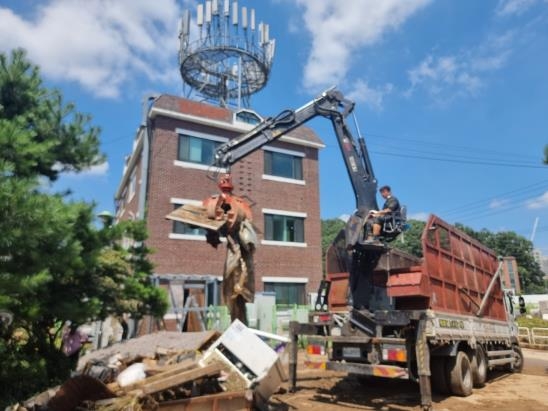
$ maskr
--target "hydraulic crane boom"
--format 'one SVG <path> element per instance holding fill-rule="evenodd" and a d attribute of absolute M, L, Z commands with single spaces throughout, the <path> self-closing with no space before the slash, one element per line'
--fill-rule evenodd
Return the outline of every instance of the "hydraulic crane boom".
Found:
<path fill-rule="evenodd" d="M 360 135 L 357 142 L 353 137 L 346 122 L 346 118 L 354 110 L 354 103 L 344 97 L 340 91 L 333 88 L 323 92 L 320 96 L 298 109 L 294 110 L 284 110 L 275 117 L 267 118 L 255 128 L 247 133 L 235 138 L 220 146 L 214 154 L 214 166 L 227 169 L 232 165 L 266 144 L 279 138 L 317 116 L 325 117 L 331 120 L 352 186 L 356 199 L 356 208 L 366 214 L 370 209 L 378 209 L 376 198 L 376 190 L 377 184 L 364 140 Z"/>
<path fill-rule="evenodd" d="M 254 288 L 253 256 L 257 240 L 252 224 L 251 208 L 246 200 L 233 194 L 233 187 L 230 172 L 231 166 L 268 143 L 278 139 L 317 116 L 321 116 L 331 120 L 356 199 L 356 211 L 350 218 L 344 231 L 345 244 L 340 253 L 343 260 L 350 258 L 355 269 L 360 269 L 366 266 L 374 266 L 380 254 L 385 251 L 384 246 L 366 246 L 365 241 L 365 229 L 369 211 L 378 209 L 376 198 L 376 190 L 377 184 L 364 140 L 361 135 L 357 141 L 353 137 L 345 121 L 354 109 L 354 103 L 344 97 L 342 93 L 333 88 L 327 90 L 307 104 L 295 110 L 285 110 L 275 117 L 268 118 L 253 129 L 219 146 L 215 152 L 212 167 L 226 169 L 227 173 L 220 176 L 218 183 L 221 193 L 205 199 L 201 207 L 187 205 L 173 211 L 167 218 L 205 228 L 207 241 L 216 248 L 221 243 L 220 236 L 226 236 L 228 249 L 223 278 L 223 295 L 229 306 L 232 319 L 238 318 L 246 323 L 245 302 L 253 302 Z"/>

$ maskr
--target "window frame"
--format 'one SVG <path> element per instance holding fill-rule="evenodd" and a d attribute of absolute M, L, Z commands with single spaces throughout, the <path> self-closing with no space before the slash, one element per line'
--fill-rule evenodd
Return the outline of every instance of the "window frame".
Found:
<path fill-rule="evenodd" d="M 256 126 L 263 122 L 264 120 L 259 114 L 252 110 L 246 109 L 241 109 L 234 113 L 234 123 L 241 123 L 253 126 Z M 253 117 L 255 121 L 248 121 L 249 117 Z"/>
<path fill-rule="evenodd" d="M 262 179 L 303 185 L 305 184 L 304 175 L 304 159 L 306 156 L 304 152 L 297 151 L 268 146 L 263 146 L 263 172 Z M 284 176 L 276 174 L 272 171 L 272 164 L 276 155 L 288 156 L 292 158 L 292 177 Z M 295 168 L 295 161 L 299 159 L 299 166 Z M 270 161 L 267 160 L 267 156 L 272 156 Z M 270 162 L 270 170 L 266 170 Z M 295 175 L 295 170 L 298 169 L 297 175 Z"/>
<path fill-rule="evenodd" d="M 128 187 L 128 202 L 132 200 L 136 193 L 137 185 L 137 170 L 138 169 L 134 168 L 131 173 L 130 175 Z"/>
<path fill-rule="evenodd" d="M 305 232 L 305 226 L 307 217 L 307 213 L 303 212 L 280 210 L 263 208 L 262 210 L 264 223 L 263 239 L 261 240 L 261 244 L 268 245 L 299 247 L 307 247 Z M 302 232 L 300 236 L 297 234 L 298 237 L 302 238 L 302 241 L 278 240 L 266 238 L 270 237 L 267 225 L 267 216 L 280 217 L 284 217 L 284 225 L 286 224 L 285 219 L 289 218 L 298 219 L 301 221 Z M 284 232 L 285 234 L 286 227 L 284 227 Z M 274 233 L 272 231 L 272 238 Z"/>
<path fill-rule="evenodd" d="M 201 140 L 214 141 L 212 142 L 223 144 L 230 140 L 225 137 L 203 133 L 185 129 L 178 128 L 174 131 L 176 131 L 177 135 L 177 150 L 176 157 L 174 161 L 174 165 L 180 167 L 196 169 L 203 170 L 209 170 L 213 161 L 208 163 L 202 162 L 198 162 L 187 160 L 180 160 L 182 138 L 187 137 Z M 225 169 L 220 169 L 219 172 L 226 172 Z"/>
<path fill-rule="evenodd" d="M 301 278 L 289 278 L 285 277 L 279 279 L 275 277 L 263 277 L 263 290 L 266 292 L 274 292 L 276 300 L 276 305 L 307 305 L 307 290 L 306 290 L 308 281 L 299 281 Z M 295 291 L 296 301 L 288 300 L 292 296 L 283 294 L 292 294 L 291 291 Z M 285 299 L 286 297 L 288 301 L 279 301 L 280 295 L 281 293 Z"/>

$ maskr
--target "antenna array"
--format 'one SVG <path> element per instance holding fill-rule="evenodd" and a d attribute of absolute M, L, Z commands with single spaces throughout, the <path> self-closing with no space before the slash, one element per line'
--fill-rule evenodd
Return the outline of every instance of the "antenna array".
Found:
<path fill-rule="evenodd" d="M 191 20 L 191 11 L 187 9 L 183 12 L 180 29 L 180 46 L 179 55 L 180 71 L 184 82 L 200 94 L 209 99 L 217 100 L 223 107 L 229 104 L 249 106 L 249 96 L 260 90 L 266 85 L 273 61 L 276 40 L 270 38 L 269 25 L 261 21 L 257 26 L 255 10 L 244 6 L 240 8 L 237 0 L 208 0 L 197 5 L 195 21 Z"/>

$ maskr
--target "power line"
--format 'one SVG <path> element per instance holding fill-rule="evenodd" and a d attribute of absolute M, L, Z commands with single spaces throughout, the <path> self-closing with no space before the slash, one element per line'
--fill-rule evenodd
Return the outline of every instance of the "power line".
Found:
<path fill-rule="evenodd" d="M 516 206 L 506 208 L 483 212 L 470 214 L 467 216 L 453 217 L 452 220 L 467 221 L 473 221 L 481 218 L 485 218 L 504 213 L 511 211 L 512 211 L 521 207 L 520 205 L 516 205 Z"/>
<path fill-rule="evenodd" d="M 520 201 L 516 204 L 502 207 L 497 209 L 491 210 L 487 210 L 483 212 L 470 211 L 465 214 L 461 215 L 462 216 L 453 217 L 453 219 L 461 219 L 465 221 L 469 221 L 476 220 L 479 218 L 491 217 L 491 216 L 500 214 L 518 209 L 523 207 L 523 205 Z M 525 197 L 530 197 L 529 195 Z M 519 200 L 522 201 L 523 199 Z"/>
<path fill-rule="evenodd" d="M 370 133 L 364 133 L 368 136 L 381 138 L 390 140 L 391 141 L 403 141 L 421 145 L 425 145 L 431 147 L 435 147 L 446 148 L 450 149 L 463 150 L 469 152 L 471 148 L 468 146 L 462 146 L 449 144 L 416 139 L 410 139 L 402 138 L 380 134 Z M 506 156 L 513 158 L 520 157 L 528 159 L 530 161 L 538 161 L 537 158 L 532 156 L 507 152 L 496 151 L 491 149 L 485 149 L 474 147 L 474 152 L 481 152 L 489 154 L 496 154 Z"/>
<path fill-rule="evenodd" d="M 380 155 L 384 155 L 397 157 L 410 158 L 414 158 L 426 160 L 443 162 L 469 164 L 489 166 L 496 166 L 518 168 L 548 168 L 542 165 L 535 166 L 535 165 L 512 163 L 489 162 L 485 161 L 463 160 L 454 159 L 450 158 L 440 158 L 424 156 L 404 154 L 383 152 L 371 151 L 372 153 Z"/>
<path fill-rule="evenodd" d="M 523 201 L 532 197 L 535 197 L 541 194 L 545 190 L 538 191 L 538 188 L 536 192 L 530 193 L 523 193 L 516 198 L 512 202 L 508 202 L 497 209 L 485 210 L 478 212 L 473 209 L 465 210 L 459 214 L 458 212 L 456 217 L 452 218 L 462 218 L 475 219 L 481 217 L 485 217 L 498 214 L 505 212 L 514 210 L 523 207 Z"/>
<path fill-rule="evenodd" d="M 445 214 L 453 214 L 456 212 L 477 208 L 485 206 L 485 203 L 500 199 L 506 200 L 516 196 L 522 192 L 527 192 L 529 196 L 532 190 L 538 188 L 548 188 L 548 180 L 541 180 L 541 181 L 509 191 L 502 193 L 486 198 L 468 203 L 451 209 L 445 210 Z"/>
<path fill-rule="evenodd" d="M 398 152 L 408 153 L 412 152 L 420 154 L 425 154 L 437 156 L 443 156 L 443 158 L 448 158 L 444 156 L 448 156 L 451 159 L 458 159 L 482 161 L 499 161 L 513 163 L 515 159 L 514 157 L 510 158 L 498 158 L 499 156 L 495 158 L 488 158 L 484 155 L 480 156 L 474 155 L 469 155 L 457 154 L 452 152 L 448 154 L 446 149 L 444 149 L 444 152 L 425 150 L 418 149 L 414 147 L 410 148 L 402 147 L 401 145 L 392 143 L 384 144 L 378 143 L 380 142 L 376 142 L 370 145 L 376 148 L 385 149 L 389 148 Z M 538 166 L 540 162 L 536 161 L 526 161 L 520 160 L 519 163 Z"/>
<path fill-rule="evenodd" d="M 102 146 L 107 146 L 117 142 L 123 140 L 130 138 L 134 138 L 136 136 L 132 135 L 126 135 L 116 138 L 107 140 L 103 140 L 101 143 Z"/>
<path fill-rule="evenodd" d="M 503 158 L 499 158 L 489 159 L 472 155 L 462 155 L 462 154 L 450 156 L 445 152 L 442 153 L 428 150 L 422 150 L 414 148 L 407 148 L 394 144 L 388 144 L 392 151 L 369 150 L 371 153 L 390 156 L 406 158 L 414 158 L 432 161 L 436 161 L 452 163 L 470 164 L 505 167 L 524 168 L 548 168 L 544 165 L 540 164 L 540 161 L 514 161 L 516 156 L 507 159 Z M 380 146 L 382 149 L 388 147 L 377 142 L 370 145 L 373 146 Z M 326 148 L 333 148 L 338 146 L 332 144 L 327 144 Z M 479 150 L 474 149 L 474 153 Z M 451 147 L 449 144 L 445 147 Z M 467 150 L 470 151 L 469 147 Z"/>

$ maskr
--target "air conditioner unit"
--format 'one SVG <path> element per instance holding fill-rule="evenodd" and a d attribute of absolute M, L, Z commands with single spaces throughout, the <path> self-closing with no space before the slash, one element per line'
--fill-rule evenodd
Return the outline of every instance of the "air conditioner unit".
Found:
<path fill-rule="evenodd" d="M 246 388 L 252 389 L 255 396 L 256 405 L 262 408 L 260 404 L 265 404 L 272 394 L 276 392 L 282 382 L 287 379 L 279 354 L 264 341 L 259 335 L 266 339 L 275 340 L 277 344 L 285 347 L 289 339 L 251 329 L 236 319 L 229 327 L 202 356 L 201 365 L 205 365 L 213 361 L 219 360 L 226 364 L 245 382 Z"/>

